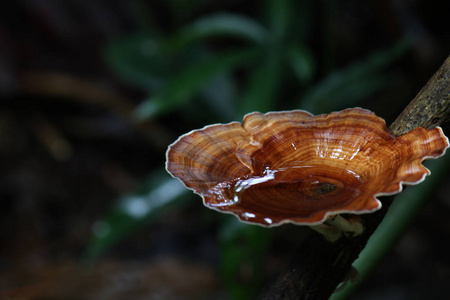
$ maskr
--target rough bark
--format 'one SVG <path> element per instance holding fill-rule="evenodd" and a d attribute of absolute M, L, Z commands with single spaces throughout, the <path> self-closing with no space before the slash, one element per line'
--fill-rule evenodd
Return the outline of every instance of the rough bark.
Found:
<path fill-rule="evenodd" d="M 265 300 L 296 300 L 300 299 L 311 300 L 325 300 L 329 298 L 339 283 L 349 274 L 352 264 L 364 248 L 368 240 L 383 219 L 394 197 L 382 197 L 383 208 L 375 213 L 362 216 L 365 227 L 364 234 L 351 239 L 345 237 L 335 243 L 326 242 L 319 234 L 311 235 L 297 250 L 290 265 L 274 284 L 260 299 Z M 450 56 L 435 74 L 392 124 L 389 128 L 395 135 L 400 135 L 420 126 L 431 128 L 442 125 L 450 120 Z"/>
<path fill-rule="evenodd" d="M 416 96 L 402 112 L 389 128 L 394 134 L 399 135 L 403 134 L 413 129 L 421 126 L 427 128 L 432 128 L 443 125 L 445 123 L 450 119 L 450 57 L 448 57 L 439 69 Z"/>

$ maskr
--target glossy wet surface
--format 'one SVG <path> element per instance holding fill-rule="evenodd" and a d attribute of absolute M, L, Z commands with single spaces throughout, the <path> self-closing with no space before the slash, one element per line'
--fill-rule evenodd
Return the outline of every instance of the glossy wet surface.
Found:
<path fill-rule="evenodd" d="M 288 218 L 308 217 L 325 208 L 337 210 L 346 205 L 363 192 L 359 189 L 364 183 L 363 177 L 352 171 L 338 169 L 334 170 L 326 166 L 305 165 L 294 168 L 275 170 L 266 170 L 262 176 L 247 176 L 226 185 L 217 185 L 211 192 L 215 199 L 210 199 L 209 204 L 212 208 L 230 210 L 239 214 L 245 221 L 260 221 L 268 225 L 276 223 L 283 219 Z"/>

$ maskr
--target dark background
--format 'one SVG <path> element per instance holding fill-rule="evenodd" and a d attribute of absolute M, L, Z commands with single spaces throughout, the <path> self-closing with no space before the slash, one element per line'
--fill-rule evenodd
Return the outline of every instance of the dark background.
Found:
<path fill-rule="evenodd" d="M 120 58 L 128 53 L 120 48 L 121 42 L 138 34 L 149 35 L 157 41 L 165 41 L 199 18 L 225 12 L 243 15 L 269 27 L 274 13 L 268 1 L 218 1 L 198 0 L 144 1 L 100 0 L 32 1 L 18 0 L 3 4 L 0 17 L 0 299 L 230 299 L 235 287 L 225 279 L 234 275 L 251 289 L 258 290 L 282 270 L 297 242 L 309 230 L 288 225 L 272 229 L 267 243 L 256 244 L 262 258 L 262 273 L 255 277 L 253 265 L 244 265 L 228 274 L 221 265 L 230 256 L 222 236 L 225 221 L 216 213 L 203 208 L 199 197 L 191 195 L 165 209 L 152 214 L 143 222 L 127 223 L 125 233 L 118 233 L 113 242 L 94 255 L 88 250 L 104 224 L 118 200 L 142 187 L 150 192 L 155 186 L 146 186 L 146 179 L 164 166 L 166 148 L 178 135 L 211 123 L 239 120 L 244 112 L 253 110 L 303 108 L 301 100 L 333 74 L 344 78 L 348 69 L 356 65 L 372 74 L 367 81 L 349 80 L 341 85 L 362 88 L 361 96 L 349 100 L 344 88 L 331 89 L 332 107 L 359 106 L 371 109 L 391 123 L 450 53 L 450 33 L 448 29 L 448 12 L 442 1 L 399 0 L 395 1 L 297 1 L 292 10 L 292 22 L 283 38 L 284 44 L 299 43 L 309 50 L 304 63 L 310 67 L 302 79 L 283 69 L 270 98 L 270 105 L 261 106 L 245 99 L 258 65 L 252 64 L 231 70 L 228 77 L 236 91 L 222 113 L 205 94 L 189 94 L 159 113 L 135 120 L 136 108 L 164 88 L 173 90 L 170 79 L 200 57 L 248 45 L 241 40 L 222 37 L 201 39 L 195 47 L 180 49 L 184 56 L 180 61 L 161 55 L 160 64 L 142 66 L 148 82 L 128 72 Z M 450 227 L 449 174 L 447 174 L 407 231 L 353 299 L 445 299 L 450 291 Z M 386 55 L 388 62 L 370 67 L 374 53 L 388 49 L 408 36 L 408 46 L 398 55 Z M 324 106 L 309 104 L 319 112 Z M 245 111 L 239 111 L 240 103 L 244 103 Z M 249 233 L 250 240 L 259 233 Z"/>

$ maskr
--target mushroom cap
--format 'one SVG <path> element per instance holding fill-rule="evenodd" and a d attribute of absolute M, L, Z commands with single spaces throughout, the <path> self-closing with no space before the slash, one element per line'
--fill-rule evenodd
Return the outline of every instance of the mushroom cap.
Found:
<path fill-rule="evenodd" d="M 402 190 L 402 184 L 418 184 L 431 172 L 421 164 L 424 159 L 439 157 L 444 154 L 450 143 L 439 127 L 433 129 L 417 128 L 399 137 L 394 136 L 386 127 L 385 121 L 366 109 L 352 108 L 337 112 L 314 116 L 307 112 L 299 110 L 263 113 L 255 112 L 246 115 L 242 124 L 238 122 L 210 125 L 198 130 L 194 130 L 178 138 L 168 149 L 166 167 L 172 176 L 181 180 L 185 186 L 201 196 L 205 206 L 223 212 L 235 214 L 241 221 L 266 226 L 273 226 L 288 222 L 306 225 L 314 225 L 324 222 L 328 216 L 343 213 L 360 214 L 373 212 L 381 208 L 381 203 L 376 196 L 396 194 Z"/>

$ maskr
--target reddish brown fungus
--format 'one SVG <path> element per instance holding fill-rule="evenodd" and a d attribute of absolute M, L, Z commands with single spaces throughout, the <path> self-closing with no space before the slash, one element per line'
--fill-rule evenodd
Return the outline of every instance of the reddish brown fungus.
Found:
<path fill-rule="evenodd" d="M 429 129 L 417 128 L 399 137 L 395 137 L 386 127 L 385 121 L 370 111 L 358 108 L 314 116 L 307 112 L 298 110 L 264 113 L 255 112 L 246 115 L 242 124 L 238 122 L 212 125 L 185 134 L 172 144 L 167 151 L 167 171 L 202 197 L 206 206 L 220 211 L 234 214 L 242 221 L 265 226 L 273 226 L 288 222 L 307 225 L 316 225 L 325 221 L 329 216 L 343 213 L 360 214 L 372 212 L 380 208 L 381 204 L 377 196 L 399 193 L 403 184 L 418 184 L 430 172 L 422 164 L 422 160 L 442 156 L 449 144 L 447 139 L 440 128 Z"/>

